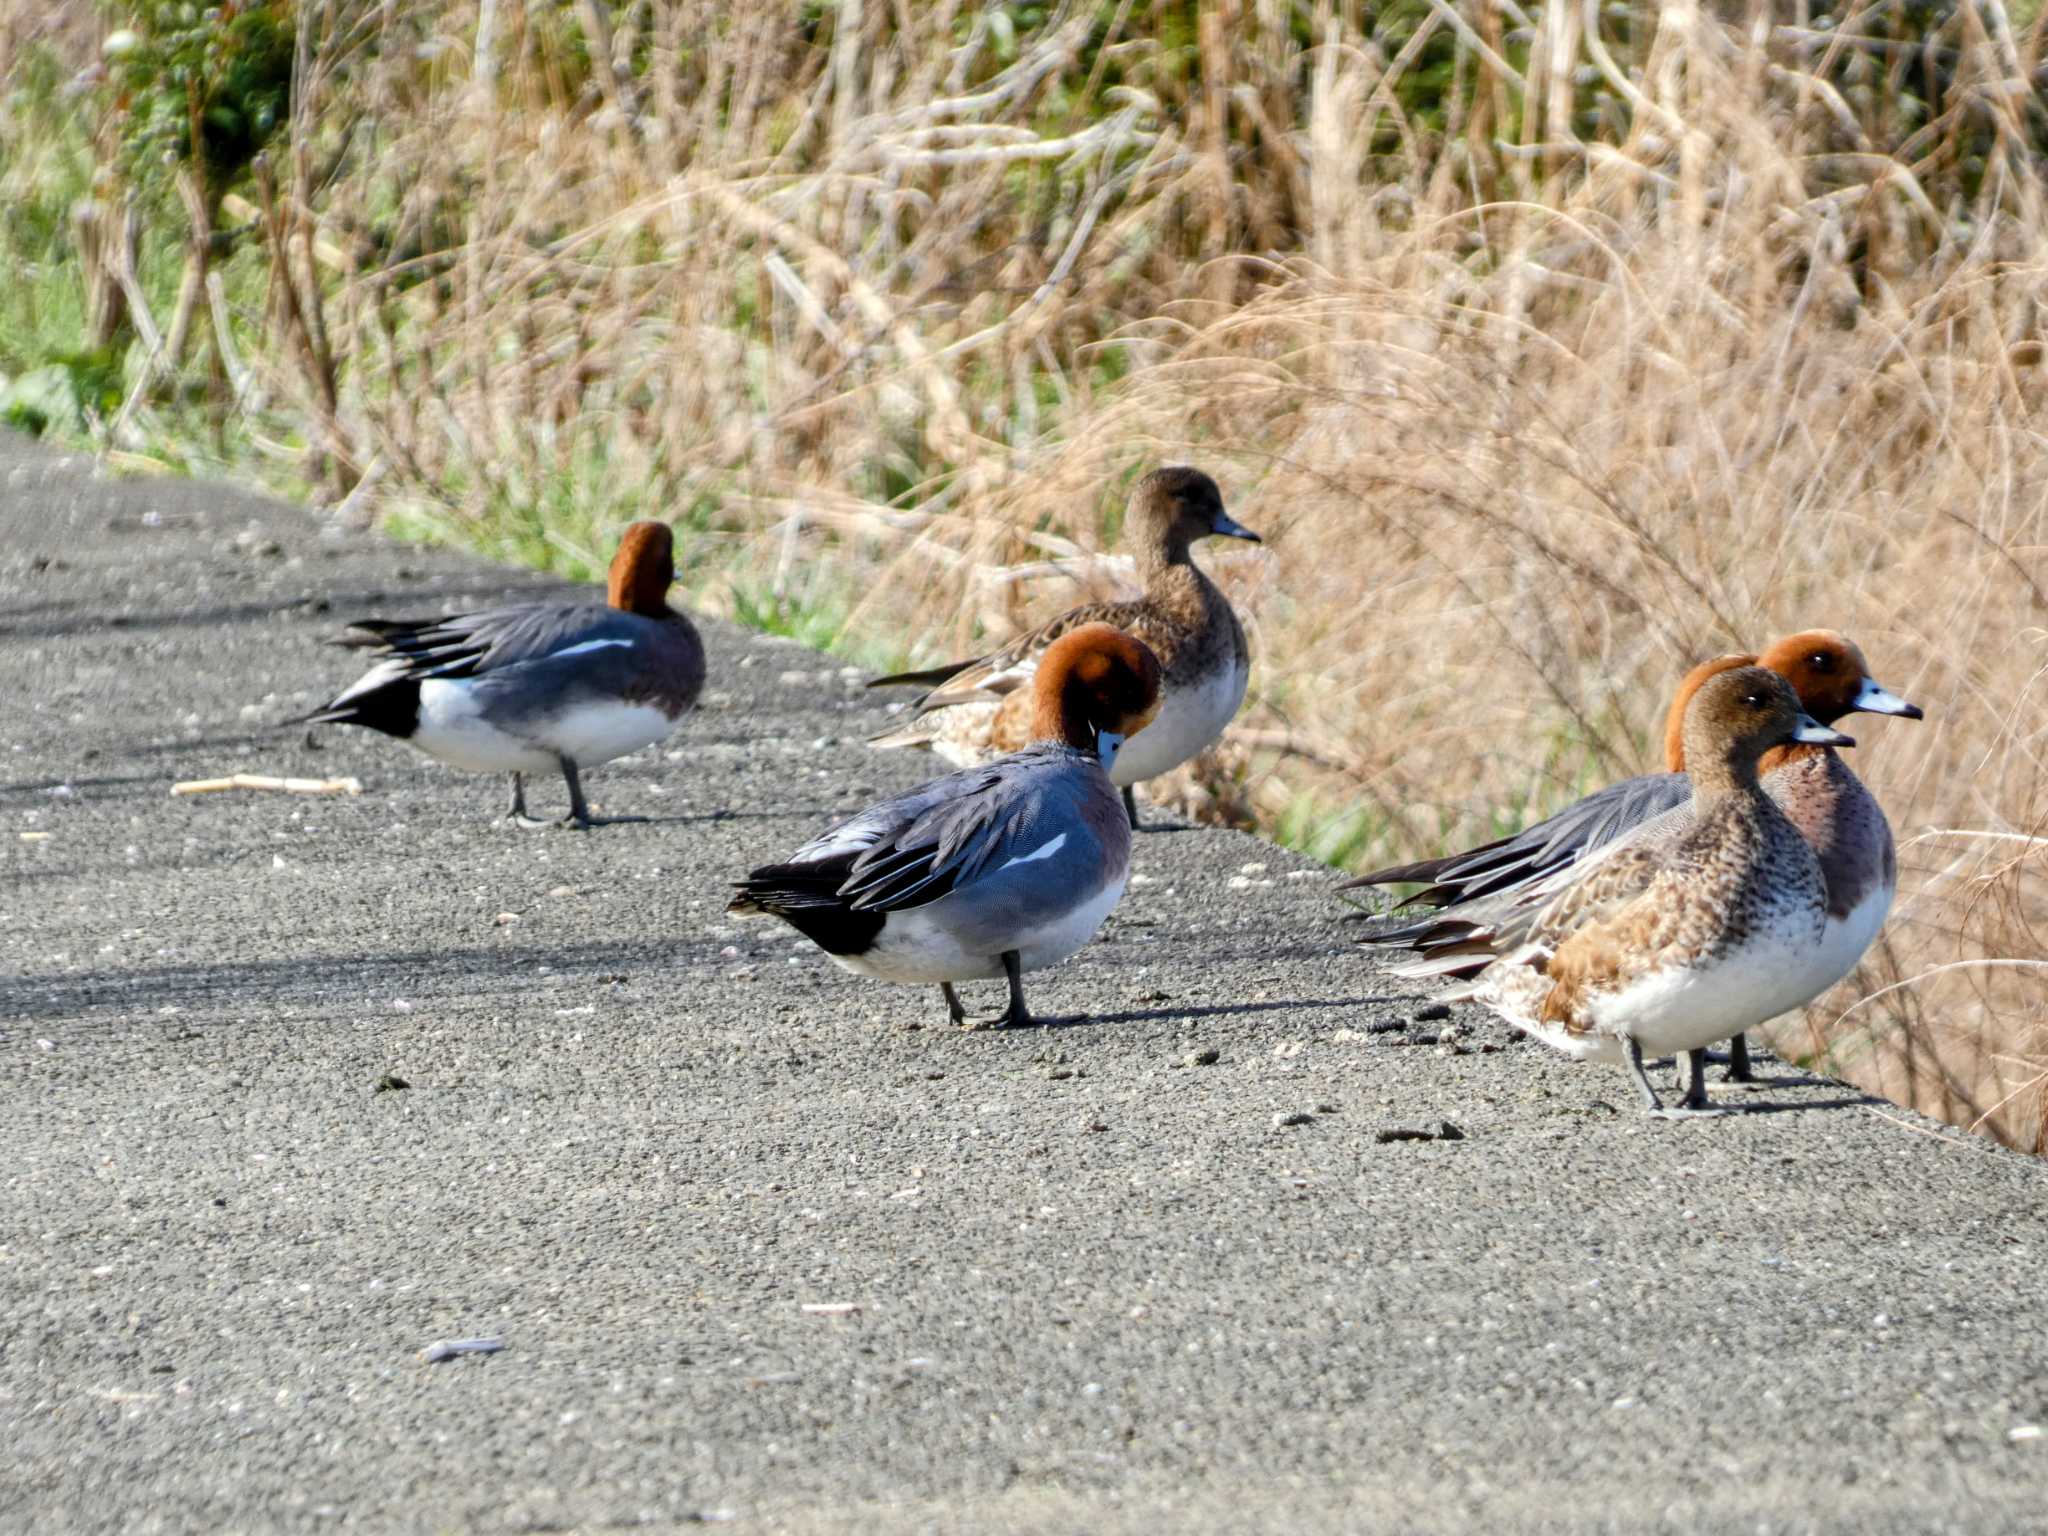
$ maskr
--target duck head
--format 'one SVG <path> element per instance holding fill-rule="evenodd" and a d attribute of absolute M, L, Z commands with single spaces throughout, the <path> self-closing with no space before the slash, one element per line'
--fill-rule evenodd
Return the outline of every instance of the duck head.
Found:
<path fill-rule="evenodd" d="M 1090 623 L 1077 628 L 1052 643 L 1038 666 L 1034 682 L 1033 740 L 1060 741 L 1078 750 L 1096 753 L 1105 771 L 1112 766 L 1121 744 L 1152 720 L 1159 706 L 1161 670 L 1155 654 L 1136 637 L 1105 623 Z"/>
<path fill-rule="evenodd" d="M 1693 782 L 1695 797 L 1756 783 L 1759 761 L 1771 749 L 1795 743 L 1829 746 L 1854 746 L 1853 739 L 1815 720 L 1803 707 L 1788 681 L 1775 671 L 1752 665 L 1720 670 L 1701 682 L 1685 710 L 1683 743 L 1687 772 Z"/>
<path fill-rule="evenodd" d="M 669 613 L 666 594 L 676 578 L 673 556 L 673 534 L 668 524 L 644 519 L 630 524 L 623 534 L 608 573 L 607 600 L 610 607 L 655 618 L 665 617 Z"/>
<path fill-rule="evenodd" d="M 1167 466 L 1150 472 L 1139 481 L 1130 499 L 1128 539 L 1141 565 L 1184 563 L 1193 541 L 1213 535 L 1263 543 L 1260 535 L 1240 525 L 1226 513 L 1219 487 L 1206 473 L 1188 466 Z"/>
<path fill-rule="evenodd" d="M 1923 710 L 1875 682 L 1860 649 L 1845 636 L 1831 630 L 1809 630 L 1778 640 L 1759 657 L 1757 663 L 1788 678 L 1807 713 L 1823 724 L 1830 724 L 1847 714 L 1857 712 L 1891 715 L 1914 720 L 1923 719 Z"/>
<path fill-rule="evenodd" d="M 1869 712 L 1919 720 L 1923 711 L 1875 682 L 1859 648 L 1846 637 L 1832 630 L 1809 630 L 1780 639 L 1760 655 L 1732 654 L 1715 657 L 1694 667 L 1681 682 L 1667 717 L 1665 744 L 1666 768 L 1673 773 L 1687 769 L 1683 741 L 1685 716 L 1691 699 L 1708 679 L 1737 667 L 1757 665 L 1777 673 L 1790 683 L 1804 711 L 1820 723 L 1830 725 L 1848 713 Z"/>

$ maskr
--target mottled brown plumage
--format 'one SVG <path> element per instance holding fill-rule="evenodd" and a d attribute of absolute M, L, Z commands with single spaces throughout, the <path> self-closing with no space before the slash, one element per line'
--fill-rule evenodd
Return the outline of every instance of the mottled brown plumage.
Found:
<path fill-rule="evenodd" d="M 1227 516 L 1213 479 L 1192 467 L 1167 467 L 1145 475 L 1133 492 L 1125 533 L 1144 592 L 1139 599 L 1086 604 L 1065 612 L 983 658 L 877 679 L 869 685 L 936 684 L 918 703 L 912 721 L 871 738 L 878 747 L 920 746 L 965 766 L 1019 748 L 1031 739 L 1034 706 L 1028 684 L 1050 645 L 1085 623 L 1107 623 L 1136 637 L 1156 654 L 1163 670 L 1160 719 L 1140 749 L 1122 762 L 1114 778 L 1122 786 L 1165 772 L 1213 741 L 1242 700 L 1250 656 L 1243 628 L 1225 596 L 1191 560 L 1191 545 L 1212 533 L 1257 540 Z"/>
<path fill-rule="evenodd" d="M 1758 781 L 1757 764 L 1769 749 L 1793 739 L 1847 741 L 1804 714 L 1784 678 L 1758 667 L 1736 667 L 1703 678 L 1686 709 L 1681 744 L 1693 793 L 1693 826 L 1671 843 L 1625 845 L 1571 882 L 1538 913 L 1524 946 L 1490 966 L 1468 992 L 1543 1039 L 1576 1055 L 1611 1056 L 1625 1048 L 1653 1109 L 1656 1097 L 1639 1074 L 1642 1050 L 1688 1051 L 1736 1033 L 1807 999 L 1802 959 L 1825 932 L 1827 893 L 1819 858 Z M 1704 1103 L 1704 1089 L 1696 1081 L 1694 1102 Z"/>

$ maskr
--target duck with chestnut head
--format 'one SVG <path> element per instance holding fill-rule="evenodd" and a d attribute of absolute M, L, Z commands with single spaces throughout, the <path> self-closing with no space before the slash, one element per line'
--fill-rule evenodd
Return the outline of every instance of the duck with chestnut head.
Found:
<path fill-rule="evenodd" d="M 1706 678 L 1686 706 L 1681 735 L 1693 813 L 1688 831 L 1667 843 L 1632 843 L 1584 868 L 1541 908 L 1520 947 L 1493 962 L 1455 996 L 1480 1001 L 1526 1032 L 1569 1055 L 1628 1066 L 1652 1114 L 1708 1112 L 1704 1077 L 1695 1071 L 1680 1110 L 1665 1112 L 1643 1068 L 1644 1054 L 1690 1053 L 1802 1005 L 1816 994 L 1809 957 L 1825 933 L 1830 899 L 1820 857 L 1759 781 L 1758 766 L 1769 752 L 1798 745 L 1848 746 L 1853 740 L 1806 715 L 1789 684 L 1776 672 L 1745 665 Z"/>
<path fill-rule="evenodd" d="M 1857 711 L 1919 721 L 1923 711 L 1875 681 L 1859 646 L 1835 630 L 1808 630 L 1784 637 L 1759 655 L 1724 655 L 1699 664 L 1683 678 L 1666 718 L 1666 772 L 1625 780 L 1595 793 L 1518 833 L 1460 854 L 1379 870 L 1350 882 L 1350 887 L 1422 884 L 1401 906 L 1435 909 L 1365 936 L 1365 945 L 1416 956 L 1397 970 L 1403 976 L 1469 976 L 1525 940 L 1528 923 L 1574 869 L 1627 842 L 1670 842 L 1691 828 L 1693 812 L 1683 735 L 1687 707 L 1701 685 L 1725 671 L 1757 664 L 1788 680 L 1807 714 L 1827 726 Z M 1760 763 L 1762 783 L 1821 859 L 1829 890 L 1828 929 L 1809 959 L 1816 995 L 1852 972 L 1882 926 L 1896 891 L 1896 855 L 1892 830 L 1875 798 L 1831 746 L 1792 742 L 1771 750 Z M 1746 1042 L 1737 1037 L 1730 1049 L 1729 1081 L 1751 1081 Z"/>
<path fill-rule="evenodd" d="M 527 815 L 524 774 L 560 771 L 569 790 L 570 814 L 560 825 L 591 826 L 580 772 L 664 739 L 697 698 L 705 676 L 704 648 L 690 619 L 670 608 L 666 595 L 675 578 L 672 531 L 666 524 L 646 519 L 627 527 L 609 569 L 606 604 L 525 603 L 425 620 L 360 620 L 336 644 L 377 652 L 376 665 L 326 704 L 288 724 L 341 723 L 381 731 L 458 770 L 512 775 L 511 821 L 530 828 L 551 825 Z"/>
<path fill-rule="evenodd" d="M 1118 758 L 1159 709 L 1161 666 L 1147 646 L 1104 622 L 1079 626 L 1050 644 L 1032 679 L 1030 738 L 1019 750 L 986 764 L 949 774 L 858 814 L 802 846 L 786 860 L 762 866 L 739 882 L 731 913 L 775 915 L 811 940 L 843 969 L 884 981 L 939 986 L 955 1024 L 1031 1024 L 1021 975 L 1062 962 L 1086 943 L 1121 897 L 1130 871 L 1131 829 L 1111 774 Z M 994 1017 L 970 1020 L 955 984 L 999 977 L 1008 980 L 1008 1007 Z"/>
<path fill-rule="evenodd" d="M 1032 733 L 1036 707 L 1030 683 L 1058 638 L 1087 623 L 1110 623 L 1149 646 L 1163 670 L 1159 714 L 1142 739 L 1121 753 L 1112 771 L 1133 829 L 1141 825 L 1131 786 L 1171 771 L 1217 741 L 1242 704 L 1249 680 L 1249 651 L 1242 625 L 1226 597 L 1190 558 L 1193 543 L 1210 536 L 1263 542 L 1228 514 L 1214 479 L 1192 466 L 1167 466 L 1143 476 L 1132 493 L 1125 527 L 1144 592 L 1135 600 L 1076 606 L 987 656 L 875 679 L 868 687 L 919 684 L 932 689 L 916 702 L 911 722 L 870 738 L 876 748 L 921 747 L 963 767 L 1021 747 Z"/>

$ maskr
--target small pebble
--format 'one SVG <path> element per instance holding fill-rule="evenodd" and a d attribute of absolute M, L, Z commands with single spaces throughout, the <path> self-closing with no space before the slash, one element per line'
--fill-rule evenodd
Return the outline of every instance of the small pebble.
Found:
<path fill-rule="evenodd" d="M 419 1360 L 431 1364 L 440 1363 L 466 1355 L 496 1353 L 506 1348 L 503 1338 L 493 1337 L 438 1341 L 427 1346 L 419 1352 Z"/>
<path fill-rule="evenodd" d="M 1189 1067 L 1215 1065 L 1220 1058 L 1220 1050 L 1212 1047 L 1191 1052 L 1183 1057 L 1182 1064 Z"/>
<path fill-rule="evenodd" d="M 1374 1134 L 1375 1142 L 1381 1144 L 1408 1141 L 1455 1141 L 1465 1139 L 1462 1131 L 1447 1120 L 1433 1120 L 1417 1125 L 1392 1125 L 1379 1127 Z"/>
<path fill-rule="evenodd" d="M 1442 1003 L 1430 1003 L 1416 1009 L 1412 1016 L 1415 1022 L 1430 1022 L 1450 1019 L 1452 1015 L 1450 1007 Z"/>
<path fill-rule="evenodd" d="M 1313 1115 L 1307 1112 L 1297 1111 L 1275 1113 L 1272 1118 L 1272 1125 L 1276 1129 L 1312 1123 Z"/>
<path fill-rule="evenodd" d="M 373 1091 L 380 1094 L 387 1092 L 409 1090 L 412 1086 L 409 1081 L 394 1074 L 388 1073 L 379 1078 Z"/>

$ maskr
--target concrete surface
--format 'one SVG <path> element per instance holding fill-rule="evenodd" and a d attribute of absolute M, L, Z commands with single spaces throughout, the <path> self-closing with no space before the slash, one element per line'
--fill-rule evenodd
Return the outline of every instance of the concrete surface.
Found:
<path fill-rule="evenodd" d="M 1097 945 L 1031 986 L 1038 1007 L 1083 1021 L 1020 1034 L 950 1031 L 937 995 L 845 977 L 778 925 L 724 918 L 725 881 L 928 765 L 860 746 L 879 709 L 829 657 L 711 624 L 709 699 L 672 741 L 589 777 L 600 810 L 647 818 L 578 836 L 498 824 L 503 783 L 458 776 L 366 733 L 265 730 L 350 677 L 355 658 L 320 644 L 342 622 L 551 589 L 535 576 L 326 530 L 311 513 L 200 483 L 96 480 L 86 465 L 10 439 L 0 446 L 0 1336 L 0 1528 L 9 1531 L 602 1531 L 715 1522 L 786 1531 L 1530 1530 L 1993 1531 L 2041 1529 L 2048 1492 L 2043 1167 L 1834 1084 L 1790 1080 L 1743 1098 L 1771 1110 L 1682 1125 L 1641 1119 L 1621 1074 L 1563 1062 L 1462 1011 L 1458 1044 L 1350 946 L 1329 872 L 1240 835 L 1180 831 L 1141 839 L 1137 884 Z M 361 776 L 361 798 L 167 794 L 172 780 L 241 771 Z M 427 1366 L 422 1345 L 499 1334 L 503 1352 Z M 1462 1140 L 1380 1141 L 1378 1131 L 1448 1119 Z"/>

